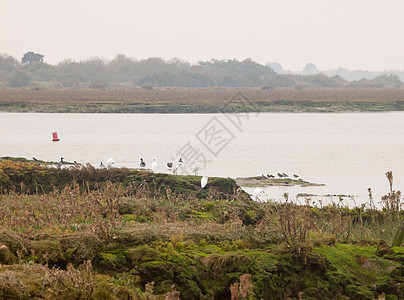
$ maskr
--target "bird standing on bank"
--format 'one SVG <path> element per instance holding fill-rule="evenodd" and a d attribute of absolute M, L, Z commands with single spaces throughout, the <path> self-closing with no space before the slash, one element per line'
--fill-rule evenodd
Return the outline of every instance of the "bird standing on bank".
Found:
<path fill-rule="evenodd" d="M 60 169 L 62 167 L 64 163 L 63 159 L 64 159 L 62 156 L 60 160 L 57 164 Z"/>
<path fill-rule="evenodd" d="M 145 168 L 146 164 L 143 159 L 144 158 L 140 158 L 140 166 L 141 168 Z"/>
<path fill-rule="evenodd" d="M 208 176 L 206 173 L 206 175 L 202 177 L 201 182 L 201 187 L 202 189 L 207 185 L 208 181 Z"/>
<path fill-rule="evenodd" d="M 195 175 L 196 177 L 199 169 L 199 160 L 197 160 L 194 165 L 192 169 L 192 173 L 196 174 Z"/>
<path fill-rule="evenodd" d="M 112 167 L 115 162 L 112 158 L 109 158 L 106 163 L 106 167 L 109 169 L 112 168 Z"/>
<path fill-rule="evenodd" d="M 255 188 L 255 189 L 253 193 L 252 198 L 255 201 L 262 202 L 262 200 L 260 198 L 261 195 L 265 195 L 265 191 L 262 188 L 259 187 Z"/>
<path fill-rule="evenodd" d="M 152 172 L 155 173 L 157 166 L 157 162 L 158 162 L 156 157 L 155 156 L 151 165 Z"/>

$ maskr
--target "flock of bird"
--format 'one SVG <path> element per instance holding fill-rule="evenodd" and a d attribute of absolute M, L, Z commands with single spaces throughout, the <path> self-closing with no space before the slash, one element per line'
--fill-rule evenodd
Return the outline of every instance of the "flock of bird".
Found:
<path fill-rule="evenodd" d="M 266 174 L 268 175 L 262 174 L 263 179 L 269 179 L 277 177 L 271 174 Z M 288 174 L 284 173 L 277 173 L 278 177 L 281 178 L 287 178 L 289 177 Z M 296 174 L 293 174 L 294 179 L 295 178 L 299 178 L 300 176 Z"/>
<path fill-rule="evenodd" d="M 173 175 L 178 175 L 178 170 L 184 163 L 181 157 L 179 159 L 167 163 L 168 171 L 171 171 Z M 260 197 L 266 194 L 263 188 L 257 187 L 254 191 L 252 196 L 253 200 L 257 201 L 261 201 Z M 104 166 L 103 162 L 100 163 L 99 168 L 105 168 L 109 169 L 112 168 L 115 161 L 111 158 L 109 158 Z M 200 169 L 199 161 L 197 160 L 192 167 L 191 172 L 197 176 L 198 172 Z M 151 172 L 156 173 L 158 162 L 157 158 L 155 156 L 151 164 Z M 208 181 L 208 176 L 206 173 L 201 179 L 201 187 L 202 189 L 207 185 Z M 262 179 L 269 179 L 277 177 L 271 174 L 262 174 Z M 141 170 L 146 168 L 146 163 L 143 158 L 140 158 L 140 165 Z M 284 173 L 277 173 L 278 178 L 289 178 L 288 174 Z M 64 159 L 62 156 L 57 165 L 60 169 L 64 164 Z M 299 178 L 300 176 L 296 174 L 292 174 L 295 179 Z M 74 161 L 74 166 L 80 166 L 81 164 Z M 34 161 L 38 161 L 34 156 L 33 158 Z"/>
<path fill-rule="evenodd" d="M 184 163 L 181 157 L 179 159 L 167 163 L 168 171 L 171 171 L 173 175 L 178 175 L 178 170 Z M 112 168 L 115 163 L 115 159 L 109 158 L 104 165 L 103 161 L 100 163 L 99 168 L 104 168 L 108 169 Z M 197 176 L 200 169 L 200 163 L 198 159 L 191 168 L 191 172 Z M 157 158 L 155 156 L 151 164 L 151 172 L 156 173 L 158 162 Z M 207 174 L 201 178 L 201 188 L 203 188 L 207 185 L 208 181 L 208 176 Z M 146 163 L 143 158 L 140 158 L 140 165 L 141 170 L 146 168 Z M 65 164 L 63 156 L 60 160 L 56 165 L 60 168 Z M 80 166 L 81 164 L 74 161 L 74 166 Z M 33 158 L 34 161 L 38 161 L 34 156 Z"/>

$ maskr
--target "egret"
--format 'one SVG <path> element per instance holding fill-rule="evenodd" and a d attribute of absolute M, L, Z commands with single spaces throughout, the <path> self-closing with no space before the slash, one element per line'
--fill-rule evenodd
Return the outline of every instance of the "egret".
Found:
<path fill-rule="evenodd" d="M 201 187 L 202 189 L 207 185 L 208 181 L 208 176 L 206 173 L 206 175 L 202 177 L 201 182 Z"/>
<path fill-rule="evenodd" d="M 262 188 L 258 187 L 256 187 L 253 193 L 252 198 L 254 200 L 259 202 L 263 202 L 262 201 L 259 197 L 260 195 L 265 194 L 265 192 Z"/>
<path fill-rule="evenodd" d="M 157 166 L 157 159 L 158 158 L 154 157 L 153 162 L 151 164 L 151 168 L 153 173 L 155 173 Z"/>
<path fill-rule="evenodd" d="M 195 177 L 196 176 L 199 169 L 199 161 L 198 159 L 195 163 L 193 168 L 192 169 L 192 173 L 195 173 Z"/>
<path fill-rule="evenodd" d="M 180 166 L 180 162 L 174 161 L 173 164 L 172 171 L 173 175 L 177 175 L 179 166 Z"/>
<path fill-rule="evenodd" d="M 109 158 L 106 163 L 106 167 L 109 169 L 112 168 L 112 167 L 115 162 L 112 158 Z"/>
<path fill-rule="evenodd" d="M 146 164 L 143 159 L 144 158 L 140 158 L 140 166 L 141 168 L 145 168 Z"/>

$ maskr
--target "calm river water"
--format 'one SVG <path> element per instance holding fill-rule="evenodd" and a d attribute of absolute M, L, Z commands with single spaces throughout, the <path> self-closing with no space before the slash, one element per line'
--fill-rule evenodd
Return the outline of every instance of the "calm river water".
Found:
<path fill-rule="evenodd" d="M 88 162 L 96 166 L 112 157 L 116 162 L 115 166 L 138 167 L 141 156 L 149 166 L 155 156 L 159 160 L 157 172 L 167 172 L 166 163 L 179 156 L 187 163 L 197 157 L 207 161 L 205 168 L 199 172 L 210 176 L 243 177 L 284 172 L 290 175 L 294 173 L 311 182 L 324 183 L 324 187 L 270 187 L 266 189 L 267 197 L 280 199 L 286 191 L 292 198 L 298 193 L 355 195 L 358 203 L 367 201 L 367 187 L 373 188 L 375 201 L 380 201 L 380 196 L 388 192 L 388 183 L 384 173 L 389 170 L 393 171 L 395 189 L 404 190 L 404 112 L 388 113 L 353 113 L 321 114 L 301 113 L 297 114 L 265 113 L 234 116 L 207 114 L 74 114 L 0 113 L 0 156 L 18 156 L 56 162 L 63 156 L 65 161 Z M 58 131 L 60 142 L 51 142 L 53 131 Z"/>

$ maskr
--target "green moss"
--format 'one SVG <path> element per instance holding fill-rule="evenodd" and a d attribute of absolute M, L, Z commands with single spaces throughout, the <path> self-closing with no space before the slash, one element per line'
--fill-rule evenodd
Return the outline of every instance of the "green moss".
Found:
<path fill-rule="evenodd" d="M 99 265 L 104 269 L 108 269 L 116 271 L 127 267 L 127 264 L 125 256 L 121 253 L 119 252 L 114 253 L 108 252 L 100 252 L 99 255 Z"/>

